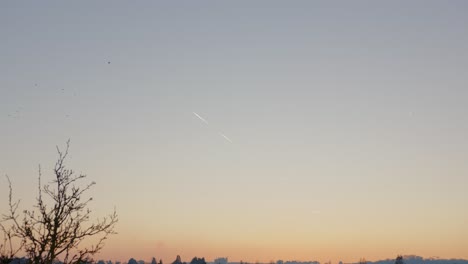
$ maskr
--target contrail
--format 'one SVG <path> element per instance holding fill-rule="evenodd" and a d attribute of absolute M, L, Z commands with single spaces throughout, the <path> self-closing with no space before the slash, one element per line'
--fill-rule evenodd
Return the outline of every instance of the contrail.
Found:
<path fill-rule="evenodd" d="M 192 112 L 194 115 L 206 124 L 208 125 L 209 123 L 202 117 L 195 112 Z"/>
<path fill-rule="evenodd" d="M 201 116 L 195 112 L 192 112 L 195 116 L 207 125 L 209 125 L 208 121 L 206 120 Z M 219 134 L 220 135 L 226 140 L 231 143 L 233 143 L 233 141 L 228 137 L 224 134 L 220 132 L 218 132 Z"/>
<path fill-rule="evenodd" d="M 233 143 L 232 140 L 222 133 L 219 133 L 222 137 L 231 143 Z"/>

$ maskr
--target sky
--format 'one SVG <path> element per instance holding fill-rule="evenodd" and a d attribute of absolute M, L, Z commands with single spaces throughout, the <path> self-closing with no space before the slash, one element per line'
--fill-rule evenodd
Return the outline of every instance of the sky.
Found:
<path fill-rule="evenodd" d="M 63 149 L 67 140 L 71 141 L 67 166 L 97 183 L 88 194 L 94 198 L 91 208 L 95 217 L 102 217 L 116 208 L 119 215 L 118 234 L 110 238 L 97 258 L 126 261 L 131 257 L 147 260 L 154 256 L 170 264 L 178 254 L 187 261 L 196 256 L 211 259 L 228 256 L 231 261 L 307 260 L 356 262 L 362 257 L 371 260 L 393 258 L 398 254 L 414 254 L 426 257 L 468 258 L 468 191 L 468 74 L 468 1 L 76 1 L 1 1 L 0 6 L 0 193 L 0 212 L 7 211 L 7 174 L 12 181 L 15 197 L 21 199 L 23 208 L 33 205 L 40 163 L 44 181 L 53 177 L 52 168 L 57 158 L 56 145 Z"/>

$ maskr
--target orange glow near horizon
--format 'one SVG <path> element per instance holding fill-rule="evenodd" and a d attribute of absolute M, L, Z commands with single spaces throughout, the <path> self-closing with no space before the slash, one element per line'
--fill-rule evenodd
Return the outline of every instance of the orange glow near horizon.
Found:
<path fill-rule="evenodd" d="M 340 244 L 329 242 L 322 243 L 318 242 L 306 247 L 293 243 L 250 243 L 240 244 L 236 243 L 230 244 L 212 243 L 196 241 L 182 241 L 171 243 L 166 243 L 159 241 L 150 241 L 135 243 L 122 241 L 109 243 L 96 259 L 100 259 L 126 262 L 132 257 L 138 260 L 150 261 L 152 257 L 163 259 L 163 263 L 168 264 L 175 260 L 176 256 L 180 255 L 183 261 L 188 262 L 194 257 L 204 257 L 208 262 L 220 257 L 228 257 L 229 261 L 236 262 L 242 261 L 253 263 L 257 262 L 266 263 L 279 260 L 316 261 L 323 263 L 330 261 L 335 264 L 341 261 L 345 263 L 357 263 L 361 257 L 369 261 L 374 261 L 394 258 L 398 255 L 416 255 L 424 258 L 437 257 L 449 259 L 455 258 L 467 259 L 468 255 L 464 249 L 459 241 L 455 241 L 452 246 L 441 250 L 440 245 L 434 244 L 430 245 L 424 244 L 424 238 L 421 238 L 419 247 L 412 247 L 402 241 L 391 243 L 381 243 L 363 242 L 358 240 Z"/>
<path fill-rule="evenodd" d="M 39 164 L 42 184 L 53 181 L 58 147 L 63 150 L 66 142 L 71 140 L 65 168 L 88 177 L 75 182 L 81 191 L 91 182 L 97 182 L 84 193 L 81 202 L 91 197 L 89 224 L 116 210 L 119 220 L 115 228 L 117 235 L 109 237 L 97 259 L 128 261 L 131 257 L 148 261 L 154 256 L 169 264 L 179 255 L 188 262 L 195 256 L 212 260 L 218 257 L 228 257 L 230 261 L 269 262 L 277 259 L 328 262 L 392 259 L 399 254 L 447 258 L 468 258 L 468 1 L 325 1 L 61 1 L 43 0 L 39 1 L 0 1 L 0 216 L 9 210 L 7 174 L 12 181 L 15 199 L 21 199 L 19 212 L 31 209 L 36 200 Z"/>

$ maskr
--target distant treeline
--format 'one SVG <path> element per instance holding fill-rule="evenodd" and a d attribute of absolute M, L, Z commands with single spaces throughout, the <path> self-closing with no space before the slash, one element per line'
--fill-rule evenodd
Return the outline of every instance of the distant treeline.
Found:
<path fill-rule="evenodd" d="M 407 256 L 399 256 L 395 259 L 390 259 L 374 261 L 368 261 L 363 258 L 357 262 L 349 263 L 344 263 L 340 261 L 339 264 L 468 264 L 468 260 L 462 259 L 441 259 L 436 257 L 430 258 L 425 258 L 418 256 L 411 255 Z M 212 262 L 206 262 L 205 258 L 194 257 L 191 262 L 187 263 L 182 261 L 180 256 L 177 256 L 175 261 L 174 261 L 169 264 L 321 264 L 319 261 L 285 261 L 279 260 L 275 262 L 273 261 L 265 263 L 257 262 L 246 262 L 242 261 L 238 262 L 228 262 L 226 258 L 219 258 Z M 154 257 L 150 263 L 142 260 L 137 261 L 133 257 L 127 262 L 123 262 L 117 261 L 113 262 L 109 260 L 107 261 L 101 260 L 88 263 L 84 262 L 81 264 L 164 264 L 161 258 L 158 262 Z M 12 258 L 14 259 L 0 261 L 0 264 L 28 264 L 32 263 L 28 259 L 23 257 L 24 258 Z M 50 264 L 62 264 L 62 262 L 57 260 Z M 332 264 L 331 262 L 326 262 L 322 264 Z"/>

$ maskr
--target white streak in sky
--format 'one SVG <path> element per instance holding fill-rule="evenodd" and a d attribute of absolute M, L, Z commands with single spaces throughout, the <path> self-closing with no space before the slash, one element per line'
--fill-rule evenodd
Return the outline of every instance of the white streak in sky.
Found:
<path fill-rule="evenodd" d="M 222 133 L 219 134 L 225 139 L 231 143 L 233 143 L 232 140 Z"/>
<path fill-rule="evenodd" d="M 192 112 L 193 114 L 203 122 L 208 125 L 208 122 L 202 117 L 195 112 Z"/>
<path fill-rule="evenodd" d="M 207 125 L 209 125 L 208 121 L 206 120 L 201 116 L 195 112 L 192 112 L 194 115 L 204 123 Z M 228 137 L 224 134 L 220 132 L 219 131 L 219 135 L 220 135 L 226 140 L 231 143 L 233 143 L 233 141 Z"/>

